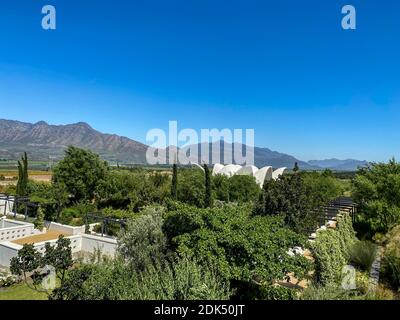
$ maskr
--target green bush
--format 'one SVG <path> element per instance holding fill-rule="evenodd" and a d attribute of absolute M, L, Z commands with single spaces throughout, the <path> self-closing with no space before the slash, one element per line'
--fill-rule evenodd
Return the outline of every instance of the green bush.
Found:
<path fill-rule="evenodd" d="M 333 284 L 329 284 L 325 286 L 321 285 L 312 285 L 305 289 L 301 295 L 299 300 L 351 300 L 354 295 L 354 293 L 344 289 L 337 285 Z"/>
<path fill-rule="evenodd" d="M 366 271 L 370 271 L 372 264 L 376 258 L 377 250 L 377 246 L 371 242 L 367 241 L 359 241 L 354 244 L 350 250 L 350 261 L 357 266 L 362 270 Z"/>
<path fill-rule="evenodd" d="M 97 188 L 107 177 L 109 171 L 109 167 L 107 163 L 101 159 L 99 155 L 90 151 L 70 146 L 65 151 L 65 157 L 53 168 L 53 183 L 56 185 L 63 185 L 71 196 L 74 202 L 79 202 L 85 200 L 92 201 L 95 197 Z"/>
<path fill-rule="evenodd" d="M 53 292 L 52 299 L 63 300 L 211 300 L 226 300 L 230 298 L 229 284 L 218 276 L 213 267 L 200 265 L 194 260 L 182 258 L 163 262 L 156 261 L 145 270 L 140 272 L 134 271 L 122 261 L 118 260 L 110 261 L 89 265 L 83 265 L 70 271 L 62 286 Z"/>
<path fill-rule="evenodd" d="M 210 209 L 201 209 L 185 206 L 176 206 L 175 210 L 166 214 L 164 229 L 172 249 L 176 250 L 179 254 L 196 258 L 203 264 L 209 263 L 216 266 L 223 276 L 231 281 L 240 281 L 249 285 L 255 281 L 266 286 L 271 285 L 274 280 L 286 277 L 289 272 L 295 273 L 297 278 L 303 279 L 310 269 L 310 263 L 305 257 L 298 255 L 293 257 L 287 254 L 289 248 L 306 245 L 306 237 L 301 235 L 286 227 L 282 217 L 278 216 L 270 217 L 250 216 L 251 207 L 243 205 L 231 206 L 227 205 Z"/>
<path fill-rule="evenodd" d="M 400 257 L 399 257 L 393 253 L 389 253 L 384 256 L 381 272 L 384 278 L 389 282 L 391 286 L 398 290 L 400 289 Z"/>
<path fill-rule="evenodd" d="M 340 189 L 333 177 L 327 177 L 318 173 L 314 174 L 309 174 L 297 173 L 282 176 L 280 179 L 266 181 L 263 187 L 263 191 L 260 195 L 258 201 L 253 210 L 253 215 L 280 215 L 284 216 L 285 222 L 289 227 L 296 231 L 307 235 L 318 227 L 320 217 L 318 211 L 315 209 L 340 194 Z"/>
<path fill-rule="evenodd" d="M 166 238 L 162 231 L 163 220 L 162 216 L 163 212 L 163 207 L 150 207 L 143 211 L 141 216 L 135 219 L 129 219 L 126 228 L 119 233 L 118 250 L 119 255 L 132 266 L 135 271 L 142 271 L 157 260 L 161 260 L 165 257 L 166 247 Z"/>
<path fill-rule="evenodd" d="M 392 227 L 400 222 L 400 164 L 393 159 L 386 163 L 372 163 L 369 167 L 360 169 L 352 183 L 353 188 L 352 192 L 355 202 L 359 205 L 358 210 L 359 214 L 357 218 L 357 226 L 361 227 L 357 231 L 361 237 L 372 238 L 376 232 L 387 233 Z"/>
<path fill-rule="evenodd" d="M 338 217 L 337 228 L 318 232 L 316 240 L 312 245 L 313 254 L 315 259 L 316 280 L 319 284 L 335 286 L 341 282 L 342 278 L 342 269 L 346 264 L 350 257 L 350 250 L 355 242 L 356 241 L 354 229 L 352 228 L 351 217 L 346 214 L 341 217 Z"/>

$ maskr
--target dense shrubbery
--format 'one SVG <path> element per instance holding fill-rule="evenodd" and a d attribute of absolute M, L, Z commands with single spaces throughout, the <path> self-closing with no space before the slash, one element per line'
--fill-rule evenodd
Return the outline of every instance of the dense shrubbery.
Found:
<path fill-rule="evenodd" d="M 319 284 L 326 285 L 337 285 L 342 279 L 342 269 L 346 264 L 350 257 L 350 251 L 356 240 L 351 219 L 348 215 L 345 215 L 338 219 L 337 228 L 318 232 L 316 240 L 312 245 L 313 253 L 315 259 L 316 275 L 316 280 Z"/>
<path fill-rule="evenodd" d="M 400 164 L 393 159 L 388 164 L 380 163 L 373 163 L 370 167 L 359 170 L 353 182 L 353 194 L 355 201 L 359 204 L 358 230 L 361 236 L 371 238 L 376 232 L 385 233 L 392 227 L 400 223 Z"/>
<path fill-rule="evenodd" d="M 254 215 L 283 215 L 287 225 L 299 232 L 306 233 L 310 233 L 318 227 L 319 215 L 315 209 L 340 195 L 342 191 L 340 184 L 336 183 L 333 177 L 325 173 L 297 173 L 286 175 L 277 180 L 266 181 L 254 210 Z"/>
<path fill-rule="evenodd" d="M 156 261 L 161 261 L 165 258 L 166 250 L 166 238 L 162 231 L 163 220 L 162 215 L 164 210 L 160 207 L 150 207 L 145 209 L 139 217 L 135 219 L 130 219 L 126 228 L 119 235 L 118 253 L 128 262 L 132 265 L 135 270 L 144 271 L 147 265 L 150 265 Z"/>
<path fill-rule="evenodd" d="M 385 235 L 384 240 L 385 247 L 384 254 L 382 262 L 381 273 L 382 278 L 395 290 L 400 290 L 400 225 L 391 230 Z"/>
<path fill-rule="evenodd" d="M 97 185 L 106 178 L 109 168 L 106 162 L 102 161 L 98 155 L 88 151 L 70 146 L 65 152 L 65 158 L 59 162 L 53 171 L 53 183 L 56 185 L 64 185 L 73 201 L 78 202 L 84 200 L 88 200 L 90 201 L 94 199 Z"/>
<path fill-rule="evenodd" d="M 365 271 L 369 271 L 376 257 L 377 251 L 377 246 L 371 242 L 367 241 L 357 241 L 350 250 L 350 261 L 354 264 L 360 268 Z"/>
<path fill-rule="evenodd" d="M 212 268 L 206 268 L 197 264 L 194 260 L 183 258 L 162 262 L 158 261 L 147 266 L 146 270 L 138 272 L 126 266 L 124 262 L 118 259 L 97 264 L 85 265 L 70 271 L 68 277 L 62 286 L 55 290 L 51 298 L 61 300 L 198 300 L 229 300 L 230 294 L 228 283 L 219 278 Z"/>
<path fill-rule="evenodd" d="M 252 176 L 234 176 L 230 178 L 220 175 L 205 178 L 203 170 L 176 167 L 173 184 L 171 174 L 141 169 L 124 170 L 109 167 L 95 155 L 90 152 L 71 147 L 67 151 L 66 156 L 55 169 L 53 183 L 49 184 L 28 182 L 27 191 L 33 200 L 39 202 L 47 220 L 57 220 L 63 223 L 80 225 L 97 221 L 85 220 L 87 213 L 96 212 L 101 216 L 127 220 L 126 228 L 122 230 L 118 223 L 107 225 L 106 234 L 119 237 L 117 260 L 98 259 L 90 264 L 77 264 L 68 274 L 61 287 L 53 292 L 53 299 L 295 299 L 298 291 L 277 285 L 276 280 L 286 280 L 290 273 L 300 280 L 308 277 L 313 264 L 302 255 L 290 255 L 287 250 L 296 246 L 305 248 L 309 245 L 307 238 L 318 226 L 318 214 L 315 209 L 343 193 L 345 188 L 333 176 L 331 172 L 315 173 L 299 172 L 285 175 L 276 181 L 267 181 L 261 190 Z M 339 221 L 337 229 L 320 232 L 313 246 L 318 284 L 326 284 L 325 293 L 309 293 L 309 296 L 336 296 L 329 286 L 340 281 L 341 269 L 350 257 L 351 248 L 355 238 L 350 219 L 346 216 Z M 99 225 L 94 231 L 101 231 Z"/>
<path fill-rule="evenodd" d="M 302 256 L 290 257 L 286 251 L 293 246 L 305 246 L 306 238 L 285 227 L 283 219 L 279 216 L 273 217 L 251 217 L 250 212 L 251 208 L 244 206 L 228 206 L 210 209 L 198 209 L 187 206 L 177 205 L 175 209 L 166 215 L 164 229 L 172 248 L 177 250 L 179 254 L 191 257 L 196 257 L 200 263 L 210 263 L 217 266 L 223 277 L 232 281 L 240 281 L 250 284 L 254 282 L 268 286 L 272 284 L 273 280 L 285 278 L 289 272 L 293 272 L 300 278 L 305 277 L 310 266 L 307 259 Z"/>
<path fill-rule="evenodd" d="M 159 173 L 149 173 L 143 170 L 135 170 L 134 172 L 112 171 L 107 175 L 107 179 L 98 184 L 96 191 L 98 204 L 100 208 L 111 207 L 119 209 L 129 208 L 132 212 L 137 212 L 144 207 L 156 203 L 162 204 L 169 195 L 170 185 L 170 181 L 167 175 Z"/>

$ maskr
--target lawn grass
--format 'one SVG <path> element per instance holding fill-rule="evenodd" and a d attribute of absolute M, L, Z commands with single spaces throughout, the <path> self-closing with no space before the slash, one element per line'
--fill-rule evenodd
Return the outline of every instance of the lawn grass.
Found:
<path fill-rule="evenodd" d="M 46 294 L 44 293 L 38 292 L 29 288 L 25 283 L 19 283 L 6 288 L 0 288 L 0 301 L 3 300 L 46 300 L 48 299 Z"/>

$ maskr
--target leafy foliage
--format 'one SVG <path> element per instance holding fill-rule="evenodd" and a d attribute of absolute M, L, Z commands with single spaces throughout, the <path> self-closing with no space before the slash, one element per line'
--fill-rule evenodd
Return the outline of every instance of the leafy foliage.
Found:
<path fill-rule="evenodd" d="M 392 252 L 388 252 L 385 256 L 383 260 L 382 268 L 382 272 L 383 276 L 395 289 L 399 290 L 400 288 L 400 257 L 396 255 Z"/>
<path fill-rule="evenodd" d="M 84 265 L 69 272 L 67 279 L 61 287 L 54 291 L 52 299 L 65 300 L 195 300 L 199 299 L 204 300 L 224 300 L 229 298 L 230 294 L 228 284 L 219 278 L 212 267 L 205 268 L 194 261 L 183 258 L 164 262 L 156 261 L 145 270 L 134 273 L 131 268 L 119 260 L 110 261 L 91 265 Z"/>
<path fill-rule="evenodd" d="M 400 222 L 400 164 L 393 159 L 386 163 L 372 163 L 369 167 L 359 169 L 353 183 L 353 192 L 354 200 L 358 203 L 360 214 L 358 218 L 358 224 L 360 227 L 360 234 L 362 230 L 364 236 L 371 238 L 377 232 L 386 233 L 392 227 Z M 363 230 L 361 228 L 364 224 Z"/>
<path fill-rule="evenodd" d="M 96 191 L 98 199 L 97 200 L 99 208 L 111 207 L 115 209 L 124 209 L 128 208 L 131 211 L 138 212 L 145 207 L 155 203 L 162 204 L 166 198 L 170 196 L 170 180 L 167 175 L 159 173 L 148 173 L 142 170 L 137 170 L 133 172 L 113 171 L 108 173 L 106 180 L 102 181 L 99 184 Z"/>
<path fill-rule="evenodd" d="M 356 240 L 354 231 L 352 227 L 352 223 L 351 219 L 347 214 L 338 219 L 337 229 L 329 229 L 318 232 L 315 241 L 312 245 L 313 255 L 315 259 L 315 270 L 317 282 L 323 285 L 335 285 L 341 282 L 342 276 L 342 269 L 346 264 L 350 257 L 350 251 Z"/>
<path fill-rule="evenodd" d="M 57 185 L 64 185 L 75 202 L 94 199 L 97 186 L 106 179 L 106 176 L 109 169 L 107 163 L 101 160 L 98 155 L 89 151 L 70 146 L 65 152 L 65 156 L 63 160 L 60 161 L 54 169 L 53 176 L 53 182 Z"/>
<path fill-rule="evenodd" d="M 240 175 L 236 175 L 229 178 L 229 201 L 234 202 L 242 203 L 249 202 L 253 202 L 257 200 L 259 195 L 261 191 L 259 186 L 256 182 L 255 177 Z"/>
<path fill-rule="evenodd" d="M 205 182 L 205 198 L 204 203 L 205 201 L 205 207 L 212 207 L 213 201 L 212 196 L 211 177 L 210 171 L 207 165 L 208 164 L 204 164 Z"/>
<path fill-rule="evenodd" d="M 144 271 L 147 266 L 153 263 L 157 260 L 162 260 L 166 249 L 166 239 L 162 231 L 162 226 L 163 222 L 162 215 L 163 211 L 161 207 L 149 207 L 142 212 L 141 216 L 135 219 L 130 219 L 125 230 L 122 231 L 119 236 L 118 249 L 118 253 L 127 261 L 132 265 L 134 270 Z"/>
<path fill-rule="evenodd" d="M 367 241 L 357 241 L 350 250 L 350 261 L 357 266 L 366 271 L 370 271 L 372 264 L 376 258 L 377 250 L 376 245 L 371 242 Z"/>
<path fill-rule="evenodd" d="M 39 206 L 37 211 L 37 215 L 34 224 L 36 229 L 42 231 L 44 227 L 44 214 L 43 209 Z"/>
<path fill-rule="evenodd" d="M 173 165 L 172 186 L 171 184 L 171 195 L 172 199 L 177 200 L 178 194 L 178 188 L 177 190 L 178 182 L 178 174 L 177 165 L 175 162 Z"/>
<path fill-rule="evenodd" d="M 304 277 L 309 267 L 308 261 L 302 256 L 290 257 L 286 251 L 291 247 L 305 244 L 305 238 L 284 226 L 284 220 L 280 217 L 250 217 L 250 207 L 242 206 L 225 206 L 220 208 L 216 207 L 212 209 L 200 209 L 182 205 L 177 205 L 174 211 L 168 213 L 165 219 L 164 230 L 173 248 L 177 248 L 177 252 L 182 255 L 197 258 L 200 263 L 215 265 L 226 279 L 271 284 L 274 279 L 283 279 L 289 272 L 293 272 L 300 277 Z"/>
<path fill-rule="evenodd" d="M 300 297 L 300 300 L 351 300 L 354 295 L 351 291 L 344 289 L 338 285 L 330 283 L 324 286 L 320 285 L 312 285 L 305 289 Z"/>
<path fill-rule="evenodd" d="M 270 180 L 265 182 L 262 193 L 260 194 L 259 199 L 253 211 L 255 215 L 283 215 L 287 225 L 298 232 L 307 234 L 317 228 L 319 220 L 318 211 L 315 209 L 341 194 L 341 190 L 340 185 L 336 184 L 334 178 L 326 174 L 316 173 L 297 173 L 282 176 L 279 180 Z"/>
<path fill-rule="evenodd" d="M 38 251 L 35 248 L 33 244 L 24 244 L 23 248 L 18 251 L 17 256 L 12 258 L 10 261 L 10 270 L 14 275 L 23 276 L 26 284 L 31 288 L 38 291 L 49 293 L 45 290 L 38 287 L 43 277 L 42 269 L 48 265 L 54 267 L 58 278 L 60 279 L 62 285 L 67 271 L 73 264 L 70 239 L 64 238 L 64 236 L 60 236 L 54 247 L 48 243 L 45 244 L 45 251 L 43 255 Z M 33 280 L 33 288 L 28 281 L 28 280 L 31 276 Z"/>
<path fill-rule="evenodd" d="M 26 196 L 27 194 L 28 174 L 28 160 L 26 151 L 19 162 L 18 160 L 18 180 L 17 185 L 16 192 L 18 196 Z"/>

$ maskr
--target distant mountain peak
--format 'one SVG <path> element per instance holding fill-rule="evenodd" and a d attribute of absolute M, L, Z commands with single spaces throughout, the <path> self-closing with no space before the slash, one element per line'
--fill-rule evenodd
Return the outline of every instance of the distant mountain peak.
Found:
<path fill-rule="evenodd" d="M 66 147 L 72 145 L 91 150 L 99 154 L 105 160 L 122 163 L 146 163 L 146 154 L 148 146 L 134 140 L 114 134 L 106 134 L 95 130 L 87 122 L 79 122 L 74 124 L 60 125 L 50 125 L 44 121 L 40 121 L 34 124 L 17 121 L 0 119 L 0 158 L 18 159 L 23 152 L 27 151 L 31 160 L 47 161 L 49 157 L 62 158 Z M 302 161 L 292 156 L 265 148 L 254 147 L 254 163 L 257 167 L 270 166 L 277 168 L 282 167 L 293 168 L 296 161 L 302 170 L 322 170 L 326 168 L 341 171 L 355 170 L 360 166 L 365 166 L 368 162 L 350 159 L 344 160 L 335 159 Z M 216 141 L 211 145 L 220 145 L 221 154 L 229 143 L 221 141 Z M 168 150 L 178 148 L 169 145 Z M 214 153 L 214 146 L 212 152 Z"/>
<path fill-rule="evenodd" d="M 77 126 L 83 127 L 89 129 L 93 129 L 88 123 L 84 122 L 78 122 L 72 125 Z"/>
<path fill-rule="evenodd" d="M 34 126 L 48 126 L 48 123 L 44 121 L 40 121 L 36 123 L 35 122 Z"/>
<path fill-rule="evenodd" d="M 46 160 L 51 156 L 58 158 L 63 156 L 66 146 L 72 145 L 83 148 L 88 149 L 100 154 L 105 160 L 135 163 L 144 163 L 147 146 L 139 142 L 123 137 L 116 135 L 105 134 L 97 131 L 85 122 L 79 122 L 74 124 L 62 125 L 50 125 L 44 121 L 40 121 L 34 124 L 2 119 L 0 123 L 0 158 L 18 159 L 22 152 L 27 151 L 32 160 Z"/>

